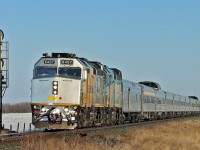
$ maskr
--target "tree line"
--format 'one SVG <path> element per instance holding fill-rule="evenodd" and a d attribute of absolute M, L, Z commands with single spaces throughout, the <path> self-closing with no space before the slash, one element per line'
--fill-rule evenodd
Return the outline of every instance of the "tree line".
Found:
<path fill-rule="evenodd" d="M 11 103 L 6 103 L 2 104 L 2 112 L 5 113 L 30 113 L 31 111 L 31 106 L 29 102 L 19 102 L 21 103 L 9 104 Z"/>

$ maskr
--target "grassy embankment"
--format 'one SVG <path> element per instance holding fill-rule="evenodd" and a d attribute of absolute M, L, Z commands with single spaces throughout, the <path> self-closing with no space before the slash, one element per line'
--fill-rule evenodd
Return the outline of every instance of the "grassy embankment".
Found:
<path fill-rule="evenodd" d="M 29 149 L 52 150 L 50 149 L 59 150 L 66 150 L 64 149 L 75 150 L 113 150 L 117 149 L 124 150 L 180 150 L 200 150 L 200 118 L 193 118 L 189 119 L 176 121 L 170 121 L 168 122 L 149 125 L 137 126 L 120 129 L 106 130 L 100 133 L 96 133 L 104 136 L 95 136 L 91 140 L 85 141 L 79 142 L 81 141 L 67 141 L 68 138 L 62 137 L 42 137 L 35 139 L 29 139 L 28 141 L 24 140 L 21 144 L 21 149 Z"/>

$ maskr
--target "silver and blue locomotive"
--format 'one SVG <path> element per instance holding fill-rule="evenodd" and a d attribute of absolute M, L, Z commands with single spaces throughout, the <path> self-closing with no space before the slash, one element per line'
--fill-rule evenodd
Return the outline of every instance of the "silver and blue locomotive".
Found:
<path fill-rule="evenodd" d="M 121 71 L 115 68 L 110 68 L 98 62 L 92 61 L 88 61 L 87 59 L 78 57 L 74 54 L 64 53 L 52 53 L 52 55 L 44 54 L 42 58 L 36 63 L 34 67 L 31 91 L 32 120 L 35 127 L 40 128 L 72 129 L 77 127 L 96 126 L 104 124 L 113 124 L 123 121 L 121 120 L 122 112 L 122 76 Z"/>
<path fill-rule="evenodd" d="M 96 61 L 90 61 L 85 58 L 76 57 L 76 54 L 64 53 L 52 53 L 50 57 L 47 53 L 44 53 L 42 58 L 37 61 L 34 67 L 33 73 L 33 77 L 31 85 L 32 122 L 36 128 L 57 129 L 69 129 L 106 125 L 121 124 L 126 121 L 135 122 L 143 120 L 167 118 L 194 115 L 199 114 L 200 110 L 200 104 L 197 97 L 193 96 L 187 97 L 168 92 L 162 90 L 159 84 L 147 81 L 136 83 L 131 81 L 123 80 L 121 71 L 115 68 L 111 68 Z"/>

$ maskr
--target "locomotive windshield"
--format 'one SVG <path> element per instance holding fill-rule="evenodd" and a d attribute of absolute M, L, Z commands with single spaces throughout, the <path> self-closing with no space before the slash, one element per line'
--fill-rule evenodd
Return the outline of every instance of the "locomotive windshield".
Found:
<path fill-rule="evenodd" d="M 81 78 L 81 68 L 77 68 L 67 67 L 59 67 L 58 72 L 59 75 L 64 75 L 65 76 L 75 78 L 73 77 L 77 78 Z"/>
<path fill-rule="evenodd" d="M 56 75 L 57 73 L 57 67 L 37 67 L 35 73 L 36 76 L 43 76 Z"/>
<path fill-rule="evenodd" d="M 37 67 L 35 70 L 35 75 L 36 77 L 45 76 L 54 76 L 59 75 L 72 78 L 81 78 L 81 68 L 63 67 L 59 67 L 57 72 L 57 67 Z"/>

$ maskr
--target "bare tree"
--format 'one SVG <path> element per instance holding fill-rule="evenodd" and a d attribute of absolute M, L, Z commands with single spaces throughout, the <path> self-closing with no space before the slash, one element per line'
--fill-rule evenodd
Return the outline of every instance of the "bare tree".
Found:
<path fill-rule="evenodd" d="M 9 104 L 11 103 L 6 103 L 2 105 L 2 112 L 5 113 L 27 113 L 31 112 L 31 107 L 29 102 L 19 102 L 21 103 Z"/>

